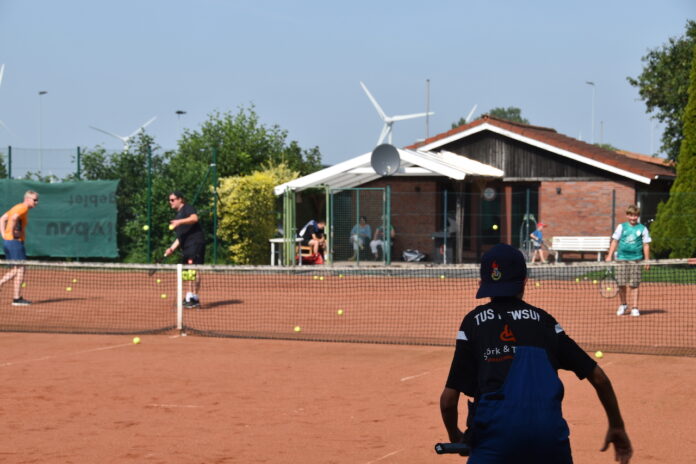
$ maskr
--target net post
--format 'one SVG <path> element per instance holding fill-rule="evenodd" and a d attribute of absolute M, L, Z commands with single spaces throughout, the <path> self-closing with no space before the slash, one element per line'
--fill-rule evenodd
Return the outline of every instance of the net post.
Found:
<path fill-rule="evenodd" d="M 176 267 L 177 293 L 176 297 L 177 299 L 177 330 L 182 333 L 183 327 L 183 270 L 183 266 L 180 262 Z"/>

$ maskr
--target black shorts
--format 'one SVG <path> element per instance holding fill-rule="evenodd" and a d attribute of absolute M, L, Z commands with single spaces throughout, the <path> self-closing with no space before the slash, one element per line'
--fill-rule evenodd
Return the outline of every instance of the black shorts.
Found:
<path fill-rule="evenodd" d="M 204 241 L 199 243 L 194 243 L 182 248 L 182 264 L 204 264 L 205 254 L 205 245 Z"/>

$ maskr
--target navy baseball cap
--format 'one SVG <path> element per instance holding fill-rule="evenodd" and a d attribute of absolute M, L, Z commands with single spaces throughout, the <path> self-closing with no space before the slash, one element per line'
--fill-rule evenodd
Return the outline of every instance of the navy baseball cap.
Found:
<path fill-rule="evenodd" d="M 518 249 L 506 244 L 497 244 L 483 255 L 480 270 L 481 284 L 475 298 L 515 296 L 523 292 L 527 271 L 526 262 L 524 256 Z"/>

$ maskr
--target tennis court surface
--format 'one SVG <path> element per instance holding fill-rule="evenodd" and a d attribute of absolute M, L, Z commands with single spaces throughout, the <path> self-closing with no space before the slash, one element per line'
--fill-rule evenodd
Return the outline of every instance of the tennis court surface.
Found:
<path fill-rule="evenodd" d="M 142 335 L 142 344 L 134 345 L 128 335 L 92 335 L 1 333 L 0 338 L 0 406 L 3 419 L 0 426 L 0 461 L 8 463 L 40 462 L 45 463 L 351 463 L 365 464 L 465 462 L 459 457 L 434 455 L 433 444 L 446 438 L 439 416 L 438 401 L 452 356 L 451 347 L 233 339 L 169 335 Z M 696 453 L 696 426 L 690 406 L 696 393 L 696 357 L 607 354 L 600 362 L 613 380 L 636 452 L 633 463 L 690 463 Z M 599 452 L 606 424 L 591 385 L 563 373 L 566 388 L 565 415 L 570 425 L 575 463 L 614 463 L 612 454 Z"/>

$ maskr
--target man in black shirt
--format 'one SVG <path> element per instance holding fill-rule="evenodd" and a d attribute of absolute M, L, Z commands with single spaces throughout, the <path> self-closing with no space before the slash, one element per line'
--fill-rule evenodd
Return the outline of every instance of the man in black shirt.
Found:
<path fill-rule="evenodd" d="M 615 393 L 606 374 L 566 333 L 550 314 L 526 303 L 522 299 L 527 278 L 525 259 L 518 249 L 499 243 L 483 256 L 480 269 L 481 281 L 476 298 L 491 297 L 491 301 L 476 308 L 465 316 L 457 335 L 455 352 L 447 382 L 440 400 L 441 414 L 451 442 L 470 444 L 469 463 L 480 464 L 534 463 L 555 464 L 572 464 L 568 427 L 561 413 L 563 386 L 557 374 L 558 369 L 572 370 L 580 379 L 587 378 L 595 389 L 608 418 L 609 425 L 602 452 L 614 443 L 616 461 L 627 464 L 632 454 L 631 444 L 625 430 Z M 473 398 L 469 404 L 468 429 L 464 434 L 458 427 L 458 404 L 460 393 Z"/>
<path fill-rule="evenodd" d="M 199 223 L 199 219 L 195 209 L 190 205 L 186 204 L 183 196 L 178 190 L 169 194 L 169 202 L 172 209 L 176 210 L 176 214 L 169 227 L 175 231 L 177 238 L 165 252 L 165 256 L 171 255 L 177 248 L 181 247 L 183 258 L 182 263 L 190 265 L 195 264 L 203 264 L 205 255 L 205 239 L 203 231 Z M 200 289 L 200 274 L 195 270 L 186 269 L 184 273 L 184 280 L 188 280 L 188 290 L 184 304 L 186 308 L 198 308 L 200 304 L 198 293 Z"/>

